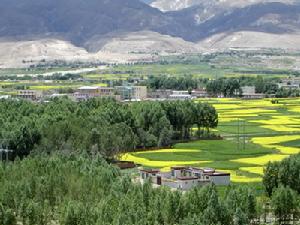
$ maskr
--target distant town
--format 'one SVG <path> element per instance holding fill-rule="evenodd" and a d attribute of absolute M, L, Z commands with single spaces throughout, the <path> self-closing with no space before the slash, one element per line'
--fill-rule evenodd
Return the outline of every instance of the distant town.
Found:
<path fill-rule="evenodd" d="M 173 100 L 189 100 L 199 98 L 203 98 L 216 97 L 220 98 L 227 97 L 222 94 L 215 96 L 211 95 L 205 88 L 187 90 L 155 89 L 157 90 L 150 89 L 146 86 L 140 86 L 133 83 L 127 83 L 120 86 L 109 87 L 103 86 L 82 86 L 72 90 L 72 93 L 65 93 L 63 94 L 53 91 L 52 95 L 51 93 L 40 90 L 17 90 L 17 94 L 13 96 L 9 95 L 1 95 L 0 98 L 9 98 L 13 97 L 35 101 L 46 101 L 52 98 L 59 97 L 68 97 L 76 101 L 82 101 L 97 97 L 108 97 L 116 99 L 118 101 L 139 101 L 150 100 L 154 101 Z M 275 94 L 257 93 L 255 86 L 242 86 L 234 96 L 245 99 L 262 99 L 268 97 L 275 97 Z M 279 84 L 277 83 L 278 88 L 282 90 L 293 91 L 300 91 L 300 77 L 291 77 L 289 78 L 282 78 Z"/>

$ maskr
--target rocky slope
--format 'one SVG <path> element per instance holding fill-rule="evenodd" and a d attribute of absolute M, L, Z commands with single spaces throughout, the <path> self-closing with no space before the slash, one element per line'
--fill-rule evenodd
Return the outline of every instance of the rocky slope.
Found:
<path fill-rule="evenodd" d="M 296 1 L 294 0 L 276 0 L 278 1 L 270 0 L 208 0 L 210 1 L 204 0 L 160 0 L 148 1 L 144 0 L 144 2 L 149 4 L 153 7 L 165 12 L 168 11 L 176 11 L 180 10 L 194 6 L 198 6 L 201 5 L 207 8 L 209 8 L 213 7 L 217 10 L 224 9 L 228 10 L 230 8 L 240 8 L 251 5 L 261 3 L 279 2 L 286 3 L 293 3 Z"/>

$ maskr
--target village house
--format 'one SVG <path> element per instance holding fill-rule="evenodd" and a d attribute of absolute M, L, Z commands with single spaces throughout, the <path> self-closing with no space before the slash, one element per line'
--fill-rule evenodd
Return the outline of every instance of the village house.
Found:
<path fill-rule="evenodd" d="M 285 78 L 281 79 L 281 81 L 282 82 L 278 83 L 278 87 L 284 89 L 291 90 L 295 90 L 300 89 L 300 77 L 288 77 L 290 78 Z"/>
<path fill-rule="evenodd" d="M 41 99 L 42 95 L 42 92 L 41 91 L 31 90 L 19 90 L 17 94 L 17 98 L 20 98 L 33 101 L 37 101 L 37 100 Z"/>
<path fill-rule="evenodd" d="M 242 93 L 242 98 L 247 99 L 262 99 L 266 97 L 266 95 L 262 93 L 256 93 L 255 86 L 243 86 L 245 87 L 241 87 Z"/>
<path fill-rule="evenodd" d="M 156 89 L 158 90 L 154 90 L 148 93 L 148 98 L 154 99 L 158 99 L 163 100 L 170 98 L 168 97 L 173 94 L 173 90 L 169 89 Z"/>
<path fill-rule="evenodd" d="M 75 99 L 79 101 L 81 100 L 85 100 L 96 97 L 112 97 L 117 99 L 118 101 L 118 96 L 114 95 L 114 88 L 107 87 L 89 86 L 84 86 L 79 88 L 78 88 L 76 92 L 74 94 Z"/>
<path fill-rule="evenodd" d="M 116 86 L 115 89 L 117 93 L 121 96 L 121 100 L 128 101 L 138 101 L 145 100 L 147 97 L 147 87 L 145 86 L 137 86 L 125 85 L 123 86 Z"/>
<path fill-rule="evenodd" d="M 209 97 L 209 95 L 206 90 L 207 89 L 202 88 L 204 89 L 197 89 L 193 90 L 191 94 L 193 96 L 191 97 L 200 98 L 205 98 Z"/>
<path fill-rule="evenodd" d="M 210 97 L 205 89 L 197 89 L 190 91 L 192 92 L 186 91 L 182 91 L 167 89 L 157 89 L 159 90 L 155 90 L 149 93 L 148 97 L 155 100 L 186 100 L 196 98 L 203 98 Z"/>
<path fill-rule="evenodd" d="M 162 172 L 157 169 L 140 169 L 140 183 L 144 183 L 149 179 L 154 185 L 165 186 L 176 189 L 181 190 L 188 190 L 194 187 L 207 185 L 208 184 L 214 184 L 218 186 L 223 185 L 230 185 L 230 173 L 217 172 L 213 169 L 207 168 L 209 169 L 204 169 L 189 167 L 171 167 L 171 171 L 167 172 Z"/>
<path fill-rule="evenodd" d="M 169 99 L 174 100 L 188 100 L 192 99 L 192 95 L 187 91 L 173 91 L 172 95 L 169 96 Z"/>

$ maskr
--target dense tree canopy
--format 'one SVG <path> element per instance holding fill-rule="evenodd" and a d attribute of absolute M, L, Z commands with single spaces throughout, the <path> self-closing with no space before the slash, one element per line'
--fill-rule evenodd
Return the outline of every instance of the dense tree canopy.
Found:
<path fill-rule="evenodd" d="M 240 95 L 241 91 L 240 89 L 241 89 L 240 81 L 238 79 L 232 78 L 221 78 L 219 79 L 213 80 L 209 82 L 208 83 L 206 87 L 208 93 L 213 96 L 218 96 L 222 95 L 226 97 L 235 97 Z"/>
<path fill-rule="evenodd" d="M 208 81 L 208 79 L 204 78 L 195 78 L 191 76 L 187 75 L 182 76 L 178 77 L 161 75 L 162 76 L 149 76 L 149 77 L 146 83 L 149 88 L 152 89 L 164 89 L 183 90 L 196 89 L 201 87 L 205 87 L 205 85 Z"/>
<path fill-rule="evenodd" d="M 143 185 L 133 182 L 131 178 L 113 166 L 109 164 L 98 155 L 72 153 L 64 154 L 53 153 L 49 155 L 41 154 L 32 154 L 24 159 L 5 164 L 0 162 L 0 225 L 14 225 L 18 224 L 27 225 L 48 225 L 52 224 L 67 225 L 117 225 L 121 224 L 132 225 L 232 225 L 265 224 L 260 222 L 264 218 L 263 213 L 259 208 L 266 208 L 269 204 L 263 204 L 255 191 L 246 186 L 229 186 L 221 197 L 215 186 L 197 187 L 185 193 L 178 191 L 172 191 L 166 187 L 154 188 L 147 182 Z M 300 207 L 298 194 L 289 188 L 281 187 L 275 190 L 269 202 L 271 209 L 266 215 L 274 215 L 278 220 L 279 224 L 287 224 L 292 220 L 298 221 Z"/>
<path fill-rule="evenodd" d="M 57 224 L 64 225 L 106 225 L 110 224 L 147 225 L 163 224 L 168 225 L 178 224 L 233 225 L 236 217 L 236 212 L 242 212 L 243 220 L 249 222 L 256 215 L 255 206 L 256 202 L 249 201 L 247 196 L 253 192 L 247 188 L 228 188 L 228 198 L 220 198 L 215 187 L 209 186 L 194 189 L 185 194 L 178 191 L 171 191 L 166 188 L 153 189 L 149 183 L 142 185 L 132 183 L 130 178 L 121 174 L 119 170 L 109 165 L 98 156 L 76 155 L 60 155 L 55 154 L 50 156 L 42 155 L 31 156 L 23 160 L 0 166 L 0 224 L 5 225 L 13 225 L 18 221 L 25 225 Z"/>
<path fill-rule="evenodd" d="M 277 162 L 269 163 L 266 168 L 264 173 L 263 182 L 267 193 L 271 198 L 271 205 L 273 208 L 275 216 L 279 224 L 289 224 L 290 221 L 298 221 L 300 217 L 300 200 L 299 196 L 300 190 L 300 154 L 298 155 L 292 156 L 286 159 L 281 162 Z"/>
<path fill-rule="evenodd" d="M 271 196 L 274 190 L 280 186 L 290 187 L 291 188 L 300 194 L 300 155 L 296 155 L 290 157 L 286 159 L 281 162 L 277 162 L 269 163 L 266 168 L 265 170 L 265 174 L 263 180 L 266 190 L 269 196 Z"/>
<path fill-rule="evenodd" d="M 0 119 L 1 123 L 0 132 L 0 137 L 3 147 L 13 150 L 17 156 L 21 156 L 28 155 L 32 150 L 48 152 L 57 151 L 74 152 L 87 151 L 93 153 L 100 153 L 107 158 L 112 158 L 120 153 L 132 151 L 138 148 L 144 148 L 166 146 L 170 145 L 174 139 L 178 139 L 189 138 L 193 135 L 190 129 L 196 124 L 199 130 L 208 130 L 217 126 L 218 120 L 217 112 L 212 106 L 205 104 L 186 101 L 162 102 L 142 102 L 126 104 L 119 103 L 111 99 L 92 99 L 88 101 L 77 103 L 67 99 L 56 99 L 50 102 L 38 104 L 22 101 L 0 101 Z"/>

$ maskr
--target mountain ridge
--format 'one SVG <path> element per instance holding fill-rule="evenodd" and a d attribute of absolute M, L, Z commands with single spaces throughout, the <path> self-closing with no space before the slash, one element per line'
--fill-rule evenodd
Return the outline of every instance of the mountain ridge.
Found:
<path fill-rule="evenodd" d="M 0 0 L 1 5 L 0 12 L 0 42 L 23 43 L 20 49 L 27 50 L 27 55 L 31 50 L 27 43 L 35 43 L 42 53 L 46 54 L 44 40 L 49 39 L 58 41 L 47 44 L 48 48 L 53 48 L 50 58 L 64 56 L 59 49 L 63 40 L 65 47 L 66 55 L 71 55 L 70 51 L 76 55 L 78 51 L 85 51 L 81 58 L 96 58 L 100 55 L 106 59 L 105 54 L 123 54 L 127 55 L 131 53 L 135 54 L 133 58 L 146 54 L 146 58 L 151 58 L 153 54 L 177 53 L 210 51 L 212 46 L 223 51 L 222 44 L 228 48 L 237 45 L 242 47 L 243 39 L 250 45 L 260 46 L 253 41 L 249 40 L 255 38 L 253 34 L 258 33 L 256 42 L 258 43 L 266 37 L 272 43 L 276 43 L 277 48 L 299 48 L 294 40 L 300 32 L 300 4 L 293 3 L 271 2 L 267 0 L 255 0 L 253 4 L 244 4 L 245 0 L 240 0 L 233 3 L 228 0 L 219 1 L 215 0 L 209 1 L 199 0 L 202 4 L 196 4 L 178 11 L 162 12 L 158 9 L 152 7 L 145 3 L 137 0 L 25 0 Z M 283 42 L 282 47 L 276 39 L 276 35 L 281 35 Z M 20 52 L 20 56 L 27 56 Z M 53 43 L 58 43 L 56 48 Z M 11 48 L 17 48 L 10 44 Z M 0 56 L 0 60 L 5 58 Z"/>

